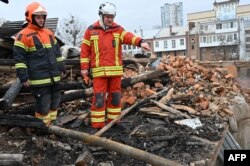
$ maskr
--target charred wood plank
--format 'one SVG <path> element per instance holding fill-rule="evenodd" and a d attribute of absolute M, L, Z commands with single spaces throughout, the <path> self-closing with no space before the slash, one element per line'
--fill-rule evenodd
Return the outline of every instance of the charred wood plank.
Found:
<path fill-rule="evenodd" d="M 196 114 L 196 110 L 193 109 L 193 108 L 183 105 L 171 104 L 170 106 L 174 108 L 174 109 L 183 110 L 189 113 L 190 114 Z"/>
<path fill-rule="evenodd" d="M 0 154 L 0 165 L 7 166 L 19 166 L 23 165 L 23 163 L 24 155 L 22 154 Z"/>
<path fill-rule="evenodd" d="M 72 90 L 79 89 L 83 89 L 84 85 L 83 87 L 83 83 L 79 82 L 60 82 L 60 89 L 63 90 Z"/>
<path fill-rule="evenodd" d="M 39 119 L 33 116 L 25 115 L 10 115 L 4 114 L 0 116 L 0 123 L 1 125 L 14 126 L 29 128 L 36 128 L 45 129 L 46 127 L 42 120 Z"/>
<path fill-rule="evenodd" d="M 162 97 L 159 102 L 165 104 L 166 104 L 166 102 L 170 100 L 173 95 L 174 92 L 174 88 L 171 88 L 166 95 L 167 96 Z"/>
<path fill-rule="evenodd" d="M 0 59 L 0 66 L 14 66 L 15 64 L 15 60 L 13 59 Z"/>
<path fill-rule="evenodd" d="M 80 99 L 88 97 L 91 97 L 93 94 L 93 90 L 92 88 L 88 88 L 88 89 L 81 90 L 77 90 L 69 93 L 62 96 L 61 103 L 67 102 Z"/>
<path fill-rule="evenodd" d="M 191 118 L 191 117 L 175 109 L 163 104 L 159 102 L 154 100 L 150 100 L 151 102 L 155 104 L 161 108 L 174 114 L 182 116 L 187 118 Z"/>
<path fill-rule="evenodd" d="M 155 71 L 144 73 L 141 75 L 136 76 L 131 78 L 124 78 L 122 81 L 122 87 L 125 88 L 136 83 L 141 82 L 148 80 L 151 80 L 153 78 L 160 77 L 166 75 L 167 77 L 167 73 L 165 71 L 161 70 L 155 70 Z"/>
<path fill-rule="evenodd" d="M 92 166 L 94 162 L 94 157 L 87 149 L 85 152 L 79 155 L 75 163 L 75 166 Z"/>
<path fill-rule="evenodd" d="M 133 61 L 140 64 L 144 65 L 144 66 L 153 62 L 158 59 L 156 58 L 139 58 L 127 57 L 122 60 L 124 61 L 128 60 Z"/>
<path fill-rule="evenodd" d="M 13 102 L 20 90 L 22 86 L 21 82 L 20 81 L 18 77 L 15 82 L 12 85 L 7 91 L 4 96 L 0 99 L 0 109 L 5 110 L 6 110 L 11 106 Z"/>
<path fill-rule="evenodd" d="M 63 90 L 70 90 L 83 89 L 84 85 L 83 87 L 83 83 L 79 82 L 60 82 L 59 85 L 60 85 L 60 89 Z M 6 93 L 6 91 L 12 86 L 6 85 L 8 86 L 4 86 L 0 87 L 0 94 L 5 93 Z M 20 93 L 30 93 L 31 91 L 31 89 L 30 88 L 22 87 L 20 91 Z"/>
<path fill-rule="evenodd" d="M 90 114 L 90 112 L 85 112 L 87 113 L 84 113 L 81 115 L 70 125 L 72 128 L 79 127 L 82 123 Z"/>

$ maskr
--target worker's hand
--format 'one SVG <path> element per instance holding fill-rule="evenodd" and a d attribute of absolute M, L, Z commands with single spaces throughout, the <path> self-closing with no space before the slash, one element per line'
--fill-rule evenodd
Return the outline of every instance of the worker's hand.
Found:
<path fill-rule="evenodd" d="M 24 87 L 29 87 L 29 81 L 26 81 L 22 83 Z"/>
<path fill-rule="evenodd" d="M 87 69 L 83 69 L 85 70 L 81 70 L 81 74 L 83 78 L 87 76 L 88 76 L 89 73 Z"/>
<path fill-rule="evenodd" d="M 67 77 L 67 73 L 65 72 L 61 72 L 61 79 L 65 79 Z"/>
<path fill-rule="evenodd" d="M 151 50 L 149 44 L 145 42 L 142 42 L 141 44 L 141 48 L 146 51 L 150 51 Z"/>

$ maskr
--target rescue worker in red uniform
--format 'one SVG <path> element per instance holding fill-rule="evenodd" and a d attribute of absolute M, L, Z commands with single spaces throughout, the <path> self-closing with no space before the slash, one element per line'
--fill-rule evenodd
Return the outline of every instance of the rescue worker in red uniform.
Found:
<path fill-rule="evenodd" d="M 33 2 L 27 6 L 25 14 L 26 20 L 29 24 L 21 30 L 17 35 L 14 43 L 13 50 L 13 54 L 16 62 L 15 67 L 16 67 L 17 75 L 24 87 L 30 87 L 34 96 L 36 100 L 35 105 L 35 116 L 43 121 L 47 125 L 48 125 L 57 118 L 57 110 L 59 106 L 60 102 L 60 93 L 59 82 L 65 71 L 63 63 L 63 59 L 60 52 L 59 47 L 53 33 L 49 29 L 44 28 L 47 12 L 43 6 L 36 2 Z"/>
<path fill-rule="evenodd" d="M 92 73 L 93 79 L 93 87 L 94 95 L 92 100 L 91 113 L 91 124 L 93 128 L 101 128 L 105 126 L 105 122 L 109 122 L 119 116 L 121 112 L 121 76 L 123 75 L 122 58 L 122 44 L 132 45 L 141 47 L 147 51 L 151 50 L 150 49 L 149 45 L 143 41 L 142 37 L 138 37 L 131 33 L 124 30 L 125 29 L 113 21 L 116 15 L 116 8 L 114 4 L 107 2 L 100 5 L 99 9 L 99 13 L 100 19 L 92 25 L 88 27 L 84 35 L 82 44 L 81 49 L 80 61 L 81 65 L 81 76 L 86 77 L 89 73 L 89 67 Z"/>

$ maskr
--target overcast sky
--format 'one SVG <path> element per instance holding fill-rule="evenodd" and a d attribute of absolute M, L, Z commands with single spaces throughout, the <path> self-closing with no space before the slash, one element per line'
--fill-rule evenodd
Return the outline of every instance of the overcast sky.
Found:
<path fill-rule="evenodd" d="M 215 0 L 151 0 L 108 0 L 115 4 L 117 8 L 117 15 L 114 21 L 123 26 L 126 30 L 131 31 L 141 28 L 145 30 L 150 30 L 153 26 L 161 24 L 160 11 L 160 7 L 164 5 L 164 3 L 183 2 L 184 18 L 184 22 L 186 25 L 187 13 L 191 13 L 203 11 L 212 10 L 213 8 L 213 4 Z M 48 10 L 48 18 L 59 17 L 59 19 L 68 17 L 70 14 L 76 16 L 84 21 L 88 25 L 94 22 L 99 19 L 98 12 L 98 8 L 101 3 L 109 1 L 107 0 L 36 0 L 40 3 Z M 15 21 L 24 20 L 24 12 L 28 3 L 34 2 L 31 0 L 9 0 L 9 4 L 1 3 L 0 1 L 0 18 L 4 18 L 11 21 Z M 250 0 L 240 0 L 240 5 L 250 4 Z"/>

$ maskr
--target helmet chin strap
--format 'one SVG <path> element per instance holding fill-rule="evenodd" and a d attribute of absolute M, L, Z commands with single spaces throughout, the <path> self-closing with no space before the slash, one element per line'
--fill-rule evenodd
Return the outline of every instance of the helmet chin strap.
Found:
<path fill-rule="evenodd" d="M 100 20 L 99 20 L 101 27 L 105 30 L 107 30 L 108 27 L 104 24 L 104 20 L 103 15 L 100 15 Z"/>

